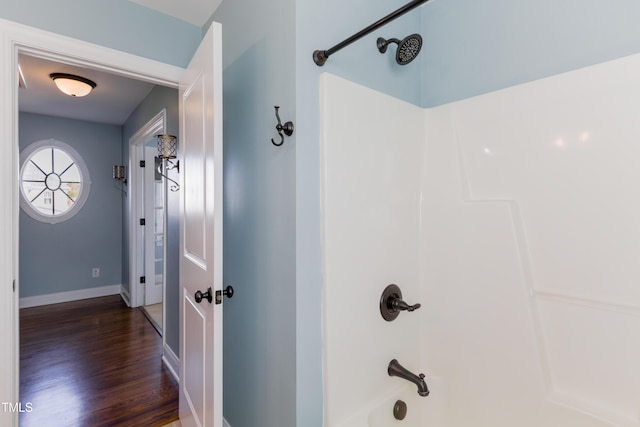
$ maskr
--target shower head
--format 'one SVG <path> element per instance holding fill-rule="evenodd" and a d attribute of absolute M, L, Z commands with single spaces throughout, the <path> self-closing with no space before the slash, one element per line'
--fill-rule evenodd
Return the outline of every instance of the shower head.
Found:
<path fill-rule="evenodd" d="M 422 44 L 422 37 L 418 34 L 413 34 L 406 37 L 402 40 L 400 40 L 393 38 L 386 40 L 381 37 L 377 39 L 377 46 L 380 53 L 385 53 L 389 44 L 394 43 L 398 45 L 396 53 L 396 62 L 400 65 L 406 65 L 415 59 L 421 50 Z"/>

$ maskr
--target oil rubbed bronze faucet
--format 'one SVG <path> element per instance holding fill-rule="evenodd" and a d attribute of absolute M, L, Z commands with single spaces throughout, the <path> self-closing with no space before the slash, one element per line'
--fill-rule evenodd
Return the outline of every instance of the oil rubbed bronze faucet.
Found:
<path fill-rule="evenodd" d="M 390 361 L 388 368 L 388 375 L 400 377 L 417 385 L 418 393 L 421 396 L 428 396 L 430 392 L 425 381 L 424 382 L 425 375 L 423 374 L 416 375 L 411 372 L 405 368 L 395 359 Z"/>
<path fill-rule="evenodd" d="M 412 305 L 408 304 L 402 299 L 403 297 L 402 292 L 398 286 L 394 284 L 389 284 L 384 290 L 380 299 L 380 312 L 383 318 L 387 321 L 391 321 L 395 320 L 401 311 L 413 312 L 421 307 L 419 303 Z"/>

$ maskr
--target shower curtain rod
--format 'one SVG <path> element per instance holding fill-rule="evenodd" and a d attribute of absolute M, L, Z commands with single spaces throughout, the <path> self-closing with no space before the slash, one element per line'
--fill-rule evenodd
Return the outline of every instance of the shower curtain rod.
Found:
<path fill-rule="evenodd" d="M 406 13 L 426 2 L 430 0 L 413 0 L 400 8 L 381 19 L 341 42 L 327 50 L 315 50 L 313 53 L 313 60 L 319 67 L 324 65 L 329 56 L 333 54 L 357 40 Z"/>

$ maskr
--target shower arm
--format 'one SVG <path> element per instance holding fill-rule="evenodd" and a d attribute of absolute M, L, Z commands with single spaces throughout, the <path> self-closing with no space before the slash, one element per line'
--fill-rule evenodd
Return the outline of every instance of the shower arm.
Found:
<path fill-rule="evenodd" d="M 378 28 L 383 26 L 426 2 L 430 0 L 413 0 L 400 8 L 348 38 L 339 43 L 327 50 L 317 50 L 313 52 L 313 60 L 319 67 L 324 65 L 329 56 L 372 32 Z"/>

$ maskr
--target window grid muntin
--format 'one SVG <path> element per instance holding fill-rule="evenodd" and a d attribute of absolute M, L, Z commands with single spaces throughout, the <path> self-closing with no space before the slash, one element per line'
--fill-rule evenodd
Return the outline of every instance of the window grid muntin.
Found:
<path fill-rule="evenodd" d="M 55 223 L 67 220 L 77 213 L 87 199 L 90 185 L 89 172 L 81 157 L 72 147 L 60 141 L 52 139 L 35 142 L 27 147 L 21 154 L 22 166 L 20 174 L 21 206 L 26 213 L 33 218 L 43 222 Z"/>

